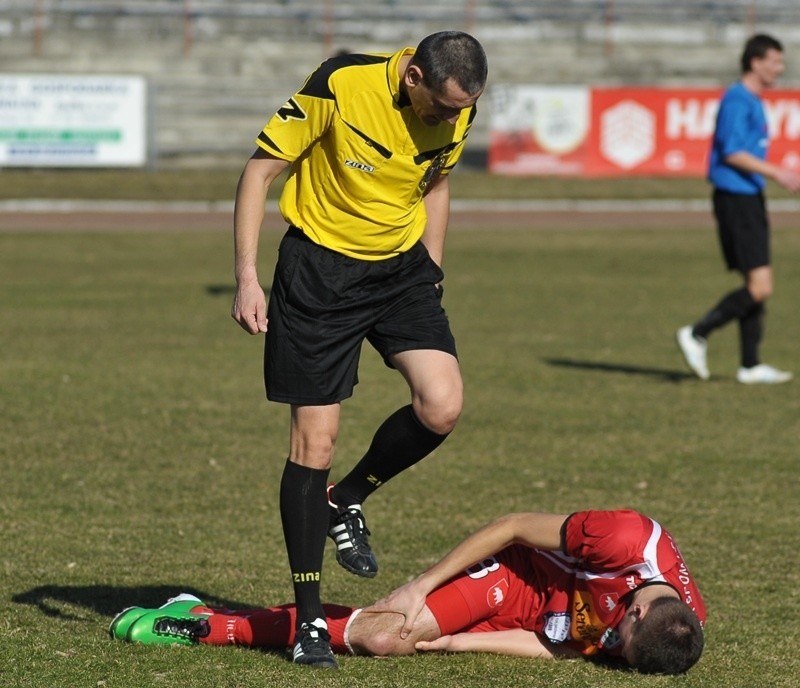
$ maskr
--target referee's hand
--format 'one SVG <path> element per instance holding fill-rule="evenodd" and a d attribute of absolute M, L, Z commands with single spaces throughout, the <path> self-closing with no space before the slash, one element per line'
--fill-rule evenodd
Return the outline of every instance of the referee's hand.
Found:
<path fill-rule="evenodd" d="M 256 280 L 237 284 L 237 288 L 231 311 L 231 315 L 245 331 L 253 335 L 267 332 L 266 303 L 266 298 L 263 290 Z"/>

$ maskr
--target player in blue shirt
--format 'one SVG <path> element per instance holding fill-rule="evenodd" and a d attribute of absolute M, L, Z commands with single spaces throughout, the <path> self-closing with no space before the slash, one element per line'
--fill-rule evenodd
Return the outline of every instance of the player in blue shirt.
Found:
<path fill-rule="evenodd" d="M 792 192 L 800 191 L 800 173 L 766 161 L 769 141 L 768 123 L 760 95 L 766 89 L 772 87 L 785 68 L 782 44 L 770 35 L 758 34 L 747 40 L 741 59 L 742 78 L 726 90 L 720 103 L 710 155 L 708 178 L 713 187 L 713 206 L 723 256 L 729 270 L 737 270 L 744 278 L 744 285 L 727 294 L 705 315 L 693 325 L 683 327 L 677 331 L 678 345 L 690 369 L 702 380 L 710 378 L 707 362 L 707 339 L 710 333 L 735 319 L 739 321 L 741 361 L 736 378 L 743 384 L 770 384 L 786 382 L 792 378 L 792 374 L 761 362 L 759 355 L 766 301 L 773 292 L 773 273 L 770 261 L 770 234 L 764 194 L 765 178 L 769 178 Z"/>

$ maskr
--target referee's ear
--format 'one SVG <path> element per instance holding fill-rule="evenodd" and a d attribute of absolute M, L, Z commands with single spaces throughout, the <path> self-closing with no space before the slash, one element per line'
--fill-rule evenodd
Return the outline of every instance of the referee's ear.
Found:
<path fill-rule="evenodd" d="M 409 86 L 417 86 L 424 82 L 424 76 L 421 70 L 417 65 L 409 64 L 405 73 L 405 78 Z"/>

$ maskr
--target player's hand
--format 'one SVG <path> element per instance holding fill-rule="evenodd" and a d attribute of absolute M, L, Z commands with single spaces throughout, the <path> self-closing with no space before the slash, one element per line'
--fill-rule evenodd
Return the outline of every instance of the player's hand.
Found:
<path fill-rule="evenodd" d="M 793 193 L 800 191 L 800 173 L 790 168 L 780 168 L 775 177 L 775 181 L 784 188 Z"/>
<path fill-rule="evenodd" d="M 411 633 L 416 620 L 425 605 L 426 593 L 419 588 L 416 579 L 396 589 L 386 597 L 376 602 L 364 611 L 379 612 L 393 612 L 403 614 L 404 622 L 400 632 L 401 639 L 406 639 Z"/>
<path fill-rule="evenodd" d="M 443 635 L 437 639 L 430 641 L 418 641 L 415 645 L 415 649 L 422 652 L 439 651 L 453 651 L 453 635 Z"/>
<path fill-rule="evenodd" d="M 245 331 L 252 334 L 267 333 L 266 305 L 266 297 L 262 288 L 256 280 L 238 283 L 231 311 L 231 315 Z"/>

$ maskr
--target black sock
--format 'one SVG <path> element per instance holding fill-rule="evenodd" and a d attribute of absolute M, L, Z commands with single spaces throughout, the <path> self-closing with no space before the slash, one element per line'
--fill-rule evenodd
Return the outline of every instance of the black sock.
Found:
<path fill-rule="evenodd" d="M 297 607 L 297 625 L 325 617 L 320 596 L 320 582 L 325 543 L 329 521 L 326 492 L 329 470 L 312 469 L 287 461 L 280 484 L 280 510 L 288 557 L 293 580 L 295 599 Z"/>
<path fill-rule="evenodd" d="M 739 319 L 740 337 L 741 363 L 742 367 L 749 368 L 759 364 L 759 345 L 762 338 L 764 316 L 766 310 L 763 303 L 757 303 L 747 314 Z"/>
<path fill-rule="evenodd" d="M 348 475 L 335 485 L 330 496 L 336 504 L 344 506 L 363 503 L 367 497 L 385 482 L 421 460 L 435 449 L 446 439 L 447 435 L 440 435 L 430 430 L 419 421 L 411 406 L 411 404 L 400 409 L 386 419 L 376 432 L 369 448 L 364 456 Z"/>
<path fill-rule="evenodd" d="M 696 337 L 707 338 L 712 331 L 721 327 L 734 319 L 739 319 L 745 316 L 753 307 L 756 303 L 745 286 L 726 295 L 700 320 L 693 327 L 693 333 Z"/>

